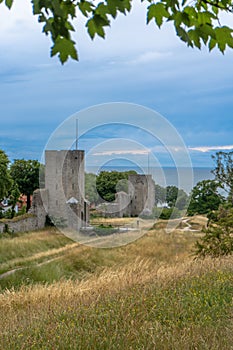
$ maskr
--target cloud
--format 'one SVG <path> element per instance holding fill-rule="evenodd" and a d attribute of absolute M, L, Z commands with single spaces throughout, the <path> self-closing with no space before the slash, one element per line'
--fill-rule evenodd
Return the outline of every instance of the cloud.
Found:
<path fill-rule="evenodd" d="M 110 151 L 97 152 L 92 155 L 94 156 L 101 156 L 118 155 L 146 155 L 151 152 L 148 150 L 112 150 Z"/>
<path fill-rule="evenodd" d="M 226 145 L 224 146 L 205 146 L 193 147 L 189 147 L 189 150 L 196 151 L 204 153 L 212 151 L 223 150 L 233 150 L 233 145 Z"/>
<path fill-rule="evenodd" d="M 141 54 L 133 60 L 128 63 L 132 64 L 130 63 L 136 64 L 147 63 L 154 62 L 154 61 L 166 58 L 172 56 L 172 53 L 170 52 L 164 52 L 154 51 L 150 51 Z"/>

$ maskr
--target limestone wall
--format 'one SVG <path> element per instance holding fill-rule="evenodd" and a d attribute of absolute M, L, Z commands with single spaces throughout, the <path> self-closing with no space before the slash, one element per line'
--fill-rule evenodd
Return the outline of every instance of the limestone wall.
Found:
<path fill-rule="evenodd" d="M 37 217 L 33 214 L 26 214 L 29 216 L 25 217 L 25 216 L 14 218 L 16 219 L 9 220 L 11 219 L 7 220 L 5 219 L 0 221 L 0 233 L 2 233 L 7 229 L 8 232 L 16 233 L 19 232 L 25 232 L 35 230 L 39 228 L 38 225 Z"/>
<path fill-rule="evenodd" d="M 80 150 L 59 151 L 51 150 L 47 150 L 45 153 L 45 186 L 48 191 L 48 213 L 51 217 L 64 219 L 71 228 L 79 228 L 83 225 L 83 221 L 88 222 L 88 212 L 84 203 L 85 195 L 84 151 Z M 72 198 L 78 201 L 78 203 L 76 207 L 68 205 L 67 202 Z"/>
<path fill-rule="evenodd" d="M 39 229 L 44 228 L 46 219 L 46 206 L 48 202 L 48 194 L 47 190 L 37 190 L 33 192 L 32 206 L 29 213 L 12 219 L 4 219 L 0 220 L 0 233 L 4 232 L 7 228 L 9 232 L 25 232 Z"/>
<path fill-rule="evenodd" d="M 147 175 L 133 174 L 134 175 L 129 175 L 129 194 L 131 198 L 130 209 L 131 216 L 138 216 L 142 213 L 144 209 L 148 209 L 151 211 L 154 205 L 155 201 L 155 194 L 154 183 L 151 175 Z"/>

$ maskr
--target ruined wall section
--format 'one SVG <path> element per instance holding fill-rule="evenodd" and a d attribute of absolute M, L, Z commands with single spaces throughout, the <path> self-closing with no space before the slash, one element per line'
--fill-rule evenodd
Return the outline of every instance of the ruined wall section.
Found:
<path fill-rule="evenodd" d="M 152 178 L 152 175 L 146 175 L 132 174 L 134 175 L 129 175 L 129 194 L 131 199 L 130 203 L 130 207 L 129 211 L 131 216 L 138 216 L 142 213 L 144 209 L 148 209 L 152 211 L 155 201 L 155 191 L 154 182 Z"/>
<path fill-rule="evenodd" d="M 44 228 L 46 220 L 48 200 L 48 191 L 44 189 L 39 191 L 39 189 L 33 192 L 32 205 L 30 210 L 27 214 L 10 219 L 6 219 L 0 220 L 0 233 L 7 231 L 12 233 L 33 231 Z"/>

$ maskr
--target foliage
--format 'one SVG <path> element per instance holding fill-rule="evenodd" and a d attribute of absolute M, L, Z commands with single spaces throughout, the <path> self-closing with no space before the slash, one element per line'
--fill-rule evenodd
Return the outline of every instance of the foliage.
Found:
<path fill-rule="evenodd" d="M 173 219 L 181 217 L 180 211 L 175 207 L 170 207 L 172 208 L 163 208 L 163 209 L 159 217 L 160 219 L 165 220 Z"/>
<path fill-rule="evenodd" d="M 175 206 L 176 201 L 178 194 L 178 188 L 175 186 L 167 186 L 166 189 L 166 201 L 169 207 L 171 207 Z"/>
<path fill-rule="evenodd" d="M 178 192 L 177 199 L 175 205 L 176 208 L 180 210 L 182 210 L 186 209 L 189 202 L 189 197 L 185 191 L 181 189 L 179 189 Z"/>
<path fill-rule="evenodd" d="M 105 0 L 99 1 L 77 0 L 32 0 L 33 10 L 33 14 L 38 16 L 38 21 L 43 24 L 43 33 L 50 35 L 53 43 L 51 50 L 51 56 L 58 55 L 61 62 L 66 62 L 70 57 L 75 60 L 79 60 L 72 34 L 75 30 L 74 23 L 75 18 L 81 15 L 87 20 L 85 24 L 88 34 L 93 40 L 95 36 L 105 38 L 105 28 L 111 26 L 111 20 L 115 19 L 119 13 L 126 14 L 130 12 L 132 5 L 132 0 Z M 232 4 L 231 0 L 207 0 L 195 1 L 191 3 L 186 0 L 182 1 L 176 0 L 163 0 L 155 2 L 151 0 L 142 0 L 142 2 L 147 3 L 147 24 L 153 21 L 159 29 L 165 21 L 173 23 L 177 36 L 189 46 L 194 47 L 201 48 L 202 44 L 207 45 L 210 51 L 216 46 L 223 54 L 227 47 L 233 48 L 232 28 L 220 23 L 223 22 L 222 13 L 232 13 Z M 9 9 L 12 7 L 13 0 L 0 0 L 0 3 L 4 2 Z"/>
<path fill-rule="evenodd" d="M 175 207 L 180 210 L 182 210 L 186 208 L 189 200 L 189 198 L 187 194 L 184 190 L 180 189 L 179 190 L 176 186 L 170 185 L 165 188 L 157 184 L 155 186 L 155 205 L 166 203 L 171 208 Z"/>
<path fill-rule="evenodd" d="M 5 152 L 1 150 L 0 151 L 0 201 L 4 199 L 8 194 L 9 190 L 10 190 L 12 185 L 12 180 L 9 171 L 8 167 L 9 163 L 9 160 Z"/>
<path fill-rule="evenodd" d="M 155 205 L 161 204 L 159 205 L 161 205 L 166 202 L 166 189 L 163 187 L 157 184 L 155 184 Z"/>
<path fill-rule="evenodd" d="M 215 168 L 212 172 L 215 176 L 215 178 L 220 184 L 223 189 L 228 192 L 229 198 L 228 196 L 229 201 L 233 204 L 233 152 L 224 152 L 220 151 L 222 152 L 218 152 L 214 155 L 212 157 L 215 163 Z"/>
<path fill-rule="evenodd" d="M 87 198 L 90 203 L 94 203 L 97 204 L 99 200 L 99 196 L 96 187 L 96 180 L 97 176 L 95 174 L 91 173 L 85 173 L 85 197 Z"/>
<path fill-rule="evenodd" d="M 9 199 L 9 205 L 11 205 L 11 211 L 10 209 L 11 214 L 10 218 L 14 218 L 15 214 L 16 214 L 15 209 L 15 207 L 19 199 L 21 193 L 20 193 L 17 183 L 14 183 L 13 187 L 11 189 Z"/>
<path fill-rule="evenodd" d="M 198 257 L 204 257 L 208 256 L 215 257 L 226 255 L 233 254 L 233 208 L 226 209 L 223 205 L 215 214 L 214 218 L 213 216 L 214 221 L 209 223 L 208 228 L 202 230 L 205 234 L 201 239 L 196 242 L 195 247 L 196 249 L 194 254 Z"/>
<path fill-rule="evenodd" d="M 175 186 L 167 186 L 166 189 L 166 201 L 168 205 L 170 208 L 175 207 L 176 207 L 180 210 L 182 210 L 187 206 L 189 198 L 185 191 L 181 189 L 179 189 Z"/>
<path fill-rule="evenodd" d="M 219 183 L 213 180 L 205 180 L 198 182 L 196 186 L 195 185 L 191 193 L 191 198 L 190 203 L 188 209 L 188 215 L 202 214 L 206 214 L 211 211 L 213 210 L 217 210 L 219 206 L 224 200 L 224 198 L 218 193 Z"/>
<path fill-rule="evenodd" d="M 106 225 L 108 226 L 101 224 L 99 226 L 94 228 L 94 231 L 97 235 L 102 236 L 107 236 L 117 232 L 119 230 L 115 228 L 111 225 Z"/>
<path fill-rule="evenodd" d="M 116 192 L 123 191 L 127 192 L 128 190 L 128 176 L 131 174 L 136 174 L 136 172 L 134 171 L 119 172 L 115 171 L 101 171 L 96 180 L 96 187 L 99 194 L 101 198 L 107 201 L 114 201 Z"/>
<path fill-rule="evenodd" d="M 34 190 L 39 188 L 39 177 L 40 163 L 36 160 L 27 160 L 21 159 L 23 160 L 14 160 L 14 162 L 11 166 L 10 171 L 11 175 L 15 182 L 17 184 L 20 191 L 27 196 L 27 211 L 28 211 L 31 205 L 30 196 L 33 192 Z"/>

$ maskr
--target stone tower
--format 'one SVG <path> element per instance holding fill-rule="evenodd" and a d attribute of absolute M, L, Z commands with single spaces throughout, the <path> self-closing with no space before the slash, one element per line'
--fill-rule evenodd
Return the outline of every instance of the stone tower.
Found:
<path fill-rule="evenodd" d="M 129 180 L 130 210 L 131 216 L 139 216 L 145 209 L 151 211 L 152 211 L 153 208 L 155 204 L 155 189 L 154 182 L 152 178 L 152 175 L 146 175 L 132 174 L 134 175 L 129 175 L 128 180 Z"/>
<path fill-rule="evenodd" d="M 45 153 L 45 187 L 48 191 L 48 213 L 51 218 L 60 219 L 66 222 L 67 226 L 77 230 L 88 222 L 89 218 L 88 202 L 85 199 L 85 189 L 84 154 L 84 150 L 64 150 L 60 151 L 52 150 L 47 150 Z"/>

